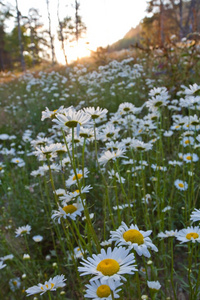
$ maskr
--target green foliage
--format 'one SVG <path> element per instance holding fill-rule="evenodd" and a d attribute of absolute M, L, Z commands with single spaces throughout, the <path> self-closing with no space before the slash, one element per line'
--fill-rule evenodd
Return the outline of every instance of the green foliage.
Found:
<path fill-rule="evenodd" d="M 185 297 L 190 297 L 192 291 L 194 300 L 199 300 L 199 293 L 196 288 L 199 268 L 199 244 L 189 245 L 185 243 L 181 245 L 173 238 L 160 239 L 156 236 L 160 231 L 182 229 L 190 225 L 190 215 L 194 208 L 198 208 L 199 184 L 199 161 L 192 164 L 186 163 L 180 166 L 167 164 L 171 160 L 181 161 L 177 153 L 198 152 L 190 145 L 184 148 L 180 141 L 188 130 L 174 130 L 172 137 L 166 137 L 162 134 L 171 128 L 174 115 L 180 115 L 184 118 L 199 113 L 184 106 L 177 112 L 183 96 L 183 85 L 188 88 L 195 83 L 199 84 L 200 69 L 198 64 L 199 48 L 196 42 L 187 41 L 181 44 L 174 43 L 173 48 L 153 49 L 149 52 L 138 49 L 138 56 L 133 52 L 119 61 L 110 59 L 108 63 L 97 67 L 93 65 L 77 65 L 47 72 L 28 73 L 0 86 L 1 110 L 0 124 L 2 133 L 9 134 L 9 138 L 5 139 L 1 136 L 1 192 L 0 202 L 2 209 L 0 220 L 0 229 L 1 257 L 12 253 L 15 259 L 5 261 L 7 266 L 1 270 L 4 279 L 0 284 L 0 298 L 8 300 L 27 299 L 24 290 L 57 275 L 64 274 L 67 279 L 64 296 L 58 290 L 51 293 L 52 299 L 64 299 L 79 300 L 84 298 L 84 290 L 90 276 L 79 276 L 77 269 L 80 264 L 80 259 L 70 259 L 76 246 L 84 246 L 89 251 L 84 254 L 85 258 L 93 253 L 98 254 L 98 243 L 95 239 L 94 232 L 100 242 L 110 237 L 110 231 L 117 229 L 123 220 L 127 225 L 136 224 L 143 230 L 152 230 L 151 240 L 159 249 L 158 253 L 151 251 L 151 259 L 135 255 L 139 271 L 138 276 L 126 275 L 127 281 L 121 288 L 121 299 L 139 299 L 145 294 L 152 299 L 165 299 L 174 295 L 178 298 L 181 290 Z M 72 144 L 73 152 L 72 162 L 57 171 L 46 169 L 45 174 L 35 177 L 30 173 L 45 164 L 52 166 L 54 161 L 38 161 L 32 152 L 39 151 L 31 146 L 31 141 L 44 136 L 50 141 L 65 143 L 60 127 L 52 129 L 56 112 L 62 104 L 67 108 L 72 105 L 78 110 L 87 107 L 99 107 L 108 109 L 108 119 L 112 118 L 121 103 L 132 104 L 139 108 L 150 99 L 149 91 L 153 88 L 165 87 L 169 96 L 169 105 L 176 99 L 178 104 L 173 108 L 159 107 L 159 117 L 150 124 L 155 126 L 149 128 L 146 119 L 148 108 L 144 107 L 141 113 L 129 113 L 125 110 L 118 114 L 113 124 L 117 133 L 119 123 L 120 130 L 115 142 L 128 138 L 140 139 L 146 143 L 151 142 L 153 146 L 151 151 L 143 152 L 127 147 L 126 156 L 131 160 L 129 164 L 123 164 L 124 157 L 108 161 L 103 168 L 99 166 L 98 160 L 107 149 L 105 142 L 101 137 L 90 142 L 74 146 L 73 140 L 65 145 Z M 88 213 L 94 213 L 94 218 L 88 222 L 78 217 L 74 222 L 69 218 L 58 224 L 52 221 L 52 211 L 58 209 L 55 188 L 64 188 L 66 192 L 74 192 L 77 186 L 66 187 L 64 183 L 76 168 L 88 167 L 89 175 L 85 179 L 85 184 L 89 184 L 94 188 L 85 196 Z M 159 280 L 162 286 L 156 297 L 146 285 L 147 275 L 149 280 Z M 30 223 L 32 228 L 30 235 L 15 238 L 15 230 L 19 227 Z M 174 186 L 174 182 L 178 177 L 188 182 L 188 190 L 180 191 Z M 20 288 L 12 291 L 8 282 L 18 276 L 21 282 Z M 107 121 L 101 120 L 95 124 L 101 131 L 109 127 Z M 10 160 L 15 157 L 23 158 L 25 164 L 21 168 Z M 47 106 L 50 111 L 50 117 L 41 122 L 41 113 L 45 111 Z M 66 154 L 54 158 L 58 169 Z M 37 234 L 43 235 L 43 241 L 35 243 L 32 237 Z M 109 175 L 112 170 L 121 175 L 119 180 Z M 24 260 L 22 255 L 30 253 L 31 260 Z M 125 204 L 131 207 L 112 209 Z M 49 294 L 45 293 L 42 298 L 47 299 Z M 163 211 L 170 204 L 171 209 Z M 42 149 L 42 144 L 38 144 L 37 148 Z M 199 90 L 193 95 L 197 98 Z M 187 172 L 194 172 L 191 177 Z M 142 132 L 137 131 L 139 125 Z"/>

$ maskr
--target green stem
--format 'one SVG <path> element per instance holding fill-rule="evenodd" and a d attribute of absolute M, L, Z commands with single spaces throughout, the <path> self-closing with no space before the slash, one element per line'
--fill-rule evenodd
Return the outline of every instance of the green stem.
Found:
<path fill-rule="evenodd" d="M 116 299 L 114 298 L 114 294 L 112 290 L 111 289 L 111 294 L 112 300 Z"/>
<path fill-rule="evenodd" d="M 190 245 L 188 245 L 188 278 L 190 293 L 190 300 L 193 300 L 193 289 L 191 279 L 191 274 L 192 262 L 193 250 L 194 246 L 193 248 L 194 245 L 192 244 Z"/>
<path fill-rule="evenodd" d="M 49 300 L 53 299 L 51 297 L 51 292 L 49 291 L 47 291 Z"/>
<path fill-rule="evenodd" d="M 54 197 L 57 204 L 58 202 L 58 198 L 56 192 L 53 178 L 51 169 L 50 164 L 49 158 L 48 160 L 47 158 L 48 162 L 48 165 L 50 178 L 51 184 L 54 194 Z"/>
<path fill-rule="evenodd" d="M 170 241 L 171 245 L 171 276 L 170 274 L 171 279 L 171 283 L 173 291 L 174 297 L 175 300 L 177 300 L 175 287 L 174 284 L 173 276 L 174 268 L 174 262 L 173 249 L 174 251 L 173 246 L 173 239 L 171 236 L 170 240 L 171 239 Z"/>
<path fill-rule="evenodd" d="M 74 154 L 74 126 L 72 129 L 72 162 L 73 168 L 75 175 L 78 187 L 79 188 L 81 201 L 83 206 L 86 219 L 86 221 L 88 225 L 89 230 L 94 241 L 98 251 L 100 251 L 100 244 L 96 234 L 92 225 L 88 210 L 86 204 L 84 202 L 83 196 L 81 192 L 81 188 L 80 181 L 79 181 L 76 169 L 75 159 Z"/>

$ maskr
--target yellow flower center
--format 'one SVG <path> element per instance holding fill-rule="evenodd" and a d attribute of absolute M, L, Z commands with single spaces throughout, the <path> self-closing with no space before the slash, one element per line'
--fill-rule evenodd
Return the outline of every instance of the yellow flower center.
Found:
<path fill-rule="evenodd" d="M 178 185 L 180 188 L 184 188 L 184 184 L 183 183 L 179 183 Z"/>
<path fill-rule="evenodd" d="M 108 133 L 107 132 L 106 137 L 110 138 L 114 136 L 114 133 Z"/>
<path fill-rule="evenodd" d="M 91 115 L 92 120 L 93 119 L 96 119 L 100 116 L 98 115 L 92 114 L 94 115 Z"/>
<path fill-rule="evenodd" d="M 101 261 L 97 266 L 97 271 L 99 271 L 105 276 L 111 276 L 115 274 L 119 271 L 120 267 L 118 262 L 116 260 L 112 259 L 105 259 Z"/>
<path fill-rule="evenodd" d="M 181 127 L 178 125 L 174 127 L 177 129 Z"/>
<path fill-rule="evenodd" d="M 186 144 L 190 144 L 190 140 L 186 140 L 185 143 Z"/>
<path fill-rule="evenodd" d="M 15 285 L 17 285 L 17 281 L 13 281 L 13 285 L 17 286 Z"/>
<path fill-rule="evenodd" d="M 79 193 L 79 190 L 78 189 L 73 192 L 72 191 L 73 195 L 75 193 Z"/>
<path fill-rule="evenodd" d="M 19 160 L 16 160 L 16 163 L 19 163 Z"/>
<path fill-rule="evenodd" d="M 191 125 L 198 125 L 199 123 L 199 122 L 194 120 L 194 121 L 191 122 Z"/>
<path fill-rule="evenodd" d="M 126 242 L 130 242 L 129 241 L 133 243 L 138 243 L 136 244 L 140 245 L 144 243 L 144 239 L 143 235 L 137 230 L 135 229 L 131 229 L 127 231 L 123 234 L 123 238 L 124 238 Z"/>
<path fill-rule="evenodd" d="M 186 158 L 187 160 L 191 160 L 192 158 L 192 156 L 187 156 Z"/>
<path fill-rule="evenodd" d="M 51 283 L 51 290 L 53 288 L 55 284 Z"/>
<path fill-rule="evenodd" d="M 158 107 L 162 105 L 164 103 L 161 101 L 159 101 L 155 103 L 155 107 Z"/>
<path fill-rule="evenodd" d="M 76 127 L 78 123 L 81 125 L 78 121 L 72 120 L 70 121 L 68 121 L 64 124 L 67 126 L 71 128 Z"/>
<path fill-rule="evenodd" d="M 124 107 L 123 109 L 125 112 L 130 111 L 130 108 L 128 107 Z"/>
<path fill-rule="evenodd" d="M 21 234 L 27 233 L 27 230 L 23 230 L 22 229 Z"/>
<path fill-rule="evenodd" d="M 96 291 L 97 296 L 100 298 L 108 297 L 111 293 L 110 287 L 107 285 L 102 285 L 98 287 Z"/>
<path fill-rule="evenodd" d="M 197 239 L 199 237 L 199 236 L 200 235 L 195 232 L 190 232 L 192 233 L 188 233 L 186 236 L 187 239 L 190 240 L 192 239 L 190 238 Z"/>
<path fill-rule="evenodd" d="M 82 174 L 77 174 L 78 179 L 80 180 L 82 178 Z M 76 176 L 74 174 L 74 178 L 73 176 L 72 180 L 76 180 Z"/>
<path fill-rule="evenodd" d="M 45 287 L 50 290 L 56 285 L 53 283 L 49 284 L 51 285 L 45 284 Z M 41 285 L 41 290 L 45 291 L 44 290 L 44 287 L 42 286 Z"/>
<path fill-rule="evenodd" d="M 77 209 L 77 207 L 73 205 L 68 205 L 64 207 L 63 206 L 63 210 L 64 210 L 66 214 L 70 214 L 74 213 Z"/>

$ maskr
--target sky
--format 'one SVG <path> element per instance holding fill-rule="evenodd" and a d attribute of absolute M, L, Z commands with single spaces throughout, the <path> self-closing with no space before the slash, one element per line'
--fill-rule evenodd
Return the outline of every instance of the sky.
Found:
<path fill-rule="evenodd" d="M 96 50 L 96 48 L 100 46 L 105 47 L 115 42 L 123 37 L 131 28 L 136 26 L 143 19 L 146 14 L 145 10 L 147 6 L 146 0 L 79 0 L 80 6 L 80 15 L 82 16 L 82 20 L 85 24 L 87 28 L 86 36 L 79 44 L 79 50 L 72 46 L 68 45 L 68 52 L 69 60 L 74 60 L 77 56 L 81 57 L 90 55 L 90 50 Z M 37 8 L 42 16 L 41 21 L 43 22 L 45 27 L 48 27 L 48 18 L 47 13 L 46 0 L 18 0 L 18 6 L 22 15 L 27 15 L 29 8 Z M 74 16 L 75 12 L 72 4 L 74 4 L 74 0 L 60 0 L 60 6 L 59 13 L 61 21 L 66 15 Z M 52 23 L 52 31 L 55 36 L 56 34 L 58 22 L 57 19 L 57 0 L 49 0 Z M 60 48 L 60 43 L 55 39 L 56 58 L 60 63 L 64 62 L 64 57 Z M 14 7 L 15 3 L 15 0 L 8 0 Z"/>

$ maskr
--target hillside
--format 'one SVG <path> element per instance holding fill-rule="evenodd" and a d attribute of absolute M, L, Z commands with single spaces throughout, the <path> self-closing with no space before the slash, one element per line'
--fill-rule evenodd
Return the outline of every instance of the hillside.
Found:
<path fill-rule="evenodd" d="M 141 24 L 140 24 L 135 27 L 136 28 L 131 28 L 125 35 L 124 37 L 113 44 L 109 47 L 109 50 L 112 51 L 119 51 L 123 49 L 128 49 L 130 46 L 132 44 L 139 40 L 140 36 L 141 28 Z"/>

